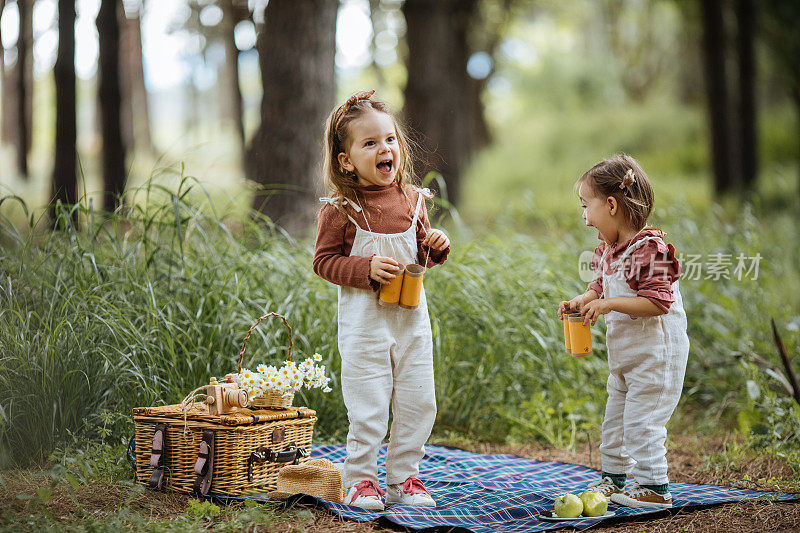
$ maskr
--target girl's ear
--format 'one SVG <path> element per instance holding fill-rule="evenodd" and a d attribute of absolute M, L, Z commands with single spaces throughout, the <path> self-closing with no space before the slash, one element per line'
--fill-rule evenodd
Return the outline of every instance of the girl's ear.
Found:
<path fill-rule="evenodd" d="M 613 196 L 609 196 L 608 198 L 607 196 L 607 205 L 610 211 L 610 216 L 614 216 L 618 210 L 618 204 L 617 200 Z"/>
<path fill-rule="evenodd" d="M 349 156 L 344 152 L 340 152 L 337 157 L 340 165 L 346 170 L 350 172 L 354 171 L 355 167 L 350 160 Z"/>

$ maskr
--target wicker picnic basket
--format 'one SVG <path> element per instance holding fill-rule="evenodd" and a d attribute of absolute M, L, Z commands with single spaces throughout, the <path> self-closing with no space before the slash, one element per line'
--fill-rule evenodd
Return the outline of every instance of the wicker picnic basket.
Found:
<path fill-rule="evenodd" d="M 288 405 L 284 402 L 279 409 L 251 405 L 226 414 L 210 414 L 208 403 L 190 401 L 175 405 L 134 408 L 136 472 L 136 481 L 155 489 L 170 489 L 176 492 L 233 496 L 266 492 L 276 489 L 279 469 L 288 464 L 299 464 L 307 461 L 312 441 L 313 428 L 316 421 L 316 411 L 303 407 L 291 407 L 291 398 Z M 287 326 L 285 317 L 271 313 L 260 318 L 249 331 L 247 337 L 261 320 L 272 315 L 282 318 Z M 239 356 L 239 372 L 246 343 L 246 339 Z"/>

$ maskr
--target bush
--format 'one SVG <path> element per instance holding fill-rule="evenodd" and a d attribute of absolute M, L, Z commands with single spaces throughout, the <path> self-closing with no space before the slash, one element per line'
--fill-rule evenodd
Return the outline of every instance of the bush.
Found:
<path fill-rule="evenodd" d="M 22 231 L 6 222 L 1 228 L 8 245 L 0 249 L 0 463 L 41 461 L 56 444 L 68 442 L 88 424 L 110 423 L 113 445 L 121 444 L 129 429 L 112 417 L 97 422 L 98 413 L 129 413 L 132 406 L 177 403 L 196 386 L 234 370 L 243 336 L 258 316 L 272 310 L 287 316 L 294 329 L 297 359 L 319 352 L 334 378 L 331 394 L 301 390 L 295 403 L 311 406 L 319 412 L 316 442 L 343 441 L 348 422 L 338 383 L 335 287 L 312 274 L 310 243 L 294 241 L 275 226 L 246 217 L 204 215 L 188 200 L 191 188 L 186 181 L 174 192 L 150 184 L 139 193 L 147 199 L 129 210 L 105 217 L 81 205 L 74 209 L 81 226 L 74 225 L 66 207 L 61 209 L 60 230 L 51 232 Z M 594 355 L 586 359 L 571 358 L 562 351 L 562 326 L 555 313 L 559 301 L 586 289 L 575 274 L 579 251 L 594 249 L 594 236 L 574 221 L 533 236 L 511 232 L 475 239 L 453 233 L 455 245 L 447 265 L 428 271 L 426 282 L 434 340 L 434 359 L 439 410 L 435 431 L 491 441 L 536 439 L 555 446 L 570 446 L 600 426 L 605 402 L 606 362 L 602 322 L 593 329 Z M 758 280 L 705 279 L 682 281 L 692 346 L 682 406 L 694 407 L 700 420 L 731 420 L 744 405 L 762 414 L 779 412 L 773 400 L 747 404 L 741 393 L 750 377 L 739 361 L 772 354 L 768 316 L 784 325 L 800 314 L 794 297 L 800 290 L 795 259 L 784 243 L 797 230 L 791 215 L 776 215 L 764 224 L 750 210 L 731 212 L 718 207 L 697 215 L 682 207 L 671 207 L 656 214 L 681 253 L 762 255 L 764 260 Z M 244 361 L 283 360 L 288 339 L 282 326 L 267 322 L 255 330 Z M 781 407 L 780 417 L 797 417 L 797 412 Z M 796 443 L 781 436 L 788 450 L 797 449 Z M 786 339 L 791 354 L 796 350 L 796 339 Z"/>

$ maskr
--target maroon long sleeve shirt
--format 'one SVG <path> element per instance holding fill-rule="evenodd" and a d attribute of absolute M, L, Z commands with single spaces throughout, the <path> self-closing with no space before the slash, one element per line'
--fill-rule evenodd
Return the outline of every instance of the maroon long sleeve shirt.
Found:
<path fill-rule="evenodd" d="M 371 256 L 350 256 L 357 228 L 340 209 L 325 203 L 318 214 L 318 227 L 313 264 L 314 272 L 322 278 L 338 285 L 377 290 L 381 285 L 369 277 Z M 357 212 L 350 204 L 349 200 L 342 207 L 358 224 L 362 229 L 385 234 L 405 232 L 412 223 L 419 193 L 409 186 L 405 195 L 396 183 L 388 186 L 370 186 L 358 188 L 364 197 L 360 200 L 361 212 Z M 416 231 L 418 247 L 418 263 L 431 267 L 444 262 L 449 254 L 449 247 L 443 251 L 432 250 L 420 244 L 430 230 L 430 225 L 424 200 L 423 201 Z"/>

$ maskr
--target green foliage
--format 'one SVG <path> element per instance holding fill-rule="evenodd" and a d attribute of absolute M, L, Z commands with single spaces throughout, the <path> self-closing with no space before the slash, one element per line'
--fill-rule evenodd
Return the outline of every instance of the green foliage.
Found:
<path fill-rule="evenodd" d="M 765 449 L 774 454 L 785 458 L 799 476 L 800 474 L 800 412 L 800 407 L 781 385 L 774 371 L 763 371 L 754 364 L 743 362 L 747 378 L 745 392 L 740 400 L 741 406 L 737 416 L 738 428 L 742 435 L 746 436 L 750 447 L 756 449 Z"/>
<path fill-rule="evenodd" d="M 266 221 L 201 213 L 189 199 L 196 192 L 184 181 L 174 192 L 151 183 L 138 193 L 145 201 L 105 219 L 85 206 L 76 206 L 78 227 L 62 206 L 61 231 L 42 233 L 3 225 L 2 274 L 0 317 L 0 450 L 5 464 L 43 460 L 55 446 L 59 448 L 50 458 L 80 483 L 100 475 L 128 481 L 130 474 L 122 458 L 125 439 L 131 434 L 130 407 L 177 402 L 212 375 L 220 376 L 235 369 L 242 338 L 255 319 L 266 311 L 285 313 L 294 329 L 297 358 L 320 352 L 334 379 L 332 393 L 301 390 L 296 401 L 319 411 L 315 442 L 342 442 L 348 424 L 338 382 L 335 288 L 312 273 L 310 243 L 296 242 Z M 517 232 L 471 238 L 454 230 L 455 245 L 446 266 L 428 271 L 426 282 L 434 339 L 434 358 L 438 404 L 437 433 L 496 441 L 534 439 L 556 446 L 573 446 L 577 441 L 595 437 L 604 411 L 606 370 L 603 322 L 593 329 L 594 356 L 574 359 L 562 351 L 562 326 L 554 314 L 559 301 L 585 290 L 575 274 L 579 252 L 593 249 L 597 239 L 574 217 L 527 236 Z M 793 215 L 776 211 L 764 222 L 754 209 L 739 210 L 718 206 L 698 214 L 681 205 L 666 205 L 655 214 L 679 252 L 707 257 L 715 253 L 764 257 L 758 279 L 686 279 L 681 285 L 689 318 L 692 348 L 683 405 L 700 413 L 700 421 L 732 420 L 741 409 L 781 430 L 765 433 L 780 453 L 792 453 L 791 427 L 785 420 L 798 415 L 775 401 L 748 404 L 740 394 L 753 377 L 739 361 L 751 361 L 753 353 L 768 358 L 773 353 L 767 317 L 774 316 L 779 324 L 799 323 L 797 253 L 785 246 L 797 230 Z M 287 342 L 285 329 L 267 322 L 255 330 L 243 362 L 284 359 Z M 569 203 L 571 190 L 561 191 L 560 206 Z M 798 339 L 788 336 L 786 345 L 795 354 Z M 96 444 L 80 451 L 87 438 Z M 768 410 L 779 417 L 770 422 Z"/>
<path fill-rule="evenodd" d="M 186 516 L 197 519 L 208 521 L 219 515 L 221 511 L 220 507 L 207 500 L 190 499 L 188 505 Z"/>

